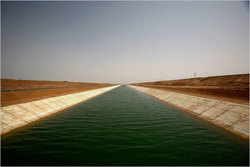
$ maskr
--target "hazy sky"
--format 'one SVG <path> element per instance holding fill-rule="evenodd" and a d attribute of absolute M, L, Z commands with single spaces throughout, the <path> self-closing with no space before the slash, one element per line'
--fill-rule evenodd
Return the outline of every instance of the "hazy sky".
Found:
<path fill-rule="evenodd" d="M 249 73 L 249 67 L 248 47 L 249 41 L 249 12 L 247 2 L 165 2 L 131 2 L 126 2 L 2 2 L 1 6 L 2 22 L 1 27 L 2 47 L 1 62 L 2 78 L 79 81 L 88 82 L 103 82 L 124 83 L 163 80 L 177 79 L 193 77 L 194 71 L 199 76 L 224 75 L 228 74 Z"/>

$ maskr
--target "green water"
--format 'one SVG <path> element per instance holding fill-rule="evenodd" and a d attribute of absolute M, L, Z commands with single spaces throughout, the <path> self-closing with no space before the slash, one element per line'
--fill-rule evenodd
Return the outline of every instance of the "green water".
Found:
<path fill-rule="evenodd" d="M 1 151 L 2 165 L 68 165 L 144 165 L 224 165 L 248 165 L 248 141 L 238 137 L 218 127 L 214 126 L 187 113 L 178 109 L 172 107 L 162 102 L 126 86 L 122 86 L 82 103 L 15 130 L 2 136 L 1 142 L 2 146 Z"/>

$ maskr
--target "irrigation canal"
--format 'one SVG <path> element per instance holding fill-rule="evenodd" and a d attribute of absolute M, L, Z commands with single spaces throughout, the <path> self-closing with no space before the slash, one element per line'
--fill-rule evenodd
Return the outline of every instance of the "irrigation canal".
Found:
<path fill-rule="evenodd" d="M 6 134 L 2 135 L 1 142 L 2 165 L 20 165 L 24 166 L 31 165 L 71 165 L 144 165 L 240 165 L 248 165 L 248 141 L 185 112 L 170 106 L 167 104 L 135 90 L 127 86 L 122 86 L 72 107 L 56 113 Z"/>

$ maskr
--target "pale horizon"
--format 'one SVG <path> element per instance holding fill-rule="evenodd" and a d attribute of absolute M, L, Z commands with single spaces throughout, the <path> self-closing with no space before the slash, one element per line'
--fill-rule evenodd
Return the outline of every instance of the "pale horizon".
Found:
<path fill-rule="evenodd" d="M 249 74 L 249 11 L 248 2 L 235 2 L 231 1 L 215 2 L 113 2 L 83 2 L 1 2 L 2 25 L 1 30 L 1 78 L 31 80 L 71 81 L 78 82 L 111 83 L 122 84 L 193 78 L 195 72 L 197 77 L 219 76 L 224 75 Z"/>

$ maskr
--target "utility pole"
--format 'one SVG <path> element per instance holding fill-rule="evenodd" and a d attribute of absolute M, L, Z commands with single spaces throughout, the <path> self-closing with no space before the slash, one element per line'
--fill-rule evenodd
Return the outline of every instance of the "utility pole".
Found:
<path fill-rule="evenodd" d="M 196 78 L 196 72 L 194 72 L 194 78 Z"/>

